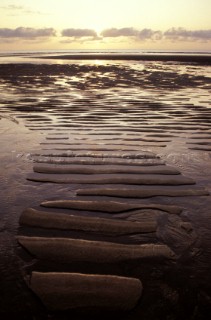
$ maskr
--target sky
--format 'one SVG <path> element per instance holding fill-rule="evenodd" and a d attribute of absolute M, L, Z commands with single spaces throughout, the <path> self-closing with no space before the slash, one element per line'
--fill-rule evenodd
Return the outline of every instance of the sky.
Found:
<path fill-rule="evenodd" d="M 211 51 L 211 0 L 89 0 L 4 0 L 0 0 L 0 51 L 19 50 L 57 50 L 80 49 L 131 49 L 154 50 L 178 50 Z"/>

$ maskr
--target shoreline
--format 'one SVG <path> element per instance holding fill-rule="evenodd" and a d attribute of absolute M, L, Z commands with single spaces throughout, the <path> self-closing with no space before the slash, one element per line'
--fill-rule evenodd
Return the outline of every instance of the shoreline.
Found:
<path fill-rule="evenodd" d="M 95 54 L 91 53 L 93 54 L 70 54 L 66 55 L 64 54 L 60 55 L 56 55 L 38 56 L 33 58 L 51 59 L 72 60 L 118 60 L 151 61 L 169 61 L 188 62 L 193 63 L 191 62 L 207 65 L 211 65 L 211 55 L 202 55 L 184 54 L 180 55 L 176 54 L 164 54 L 166 55 L 154 54 L 151 55 L 147 54 Z"/>

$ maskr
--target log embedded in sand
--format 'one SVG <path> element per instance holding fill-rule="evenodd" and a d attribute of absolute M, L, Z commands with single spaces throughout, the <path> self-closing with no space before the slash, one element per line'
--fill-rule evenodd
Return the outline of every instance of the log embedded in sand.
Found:
<path fill-rule="evenodd" d="M 125 311 L 133 309 L 136 305 L 142 294 L 142 284 L 139 279 L 109 275 L 97 275 L 73 273 L 61 273 L 51 272 L 47 273 L 33 272 L 29 282 L 29 286 L 32 290 L 41 300 L 48 310 L 63 310 L 90 308 L 105 310 L 106 311 Z"/>
<path fill-rule="evenodd" d="M 183 177 L 185 176 L 175 175 L 171 176 L 167 175 L 159 175 L 155 176 L 146 174 L 147 175 L 134 175 L 130 174 L 112 175 L 109 174 L 105 175 L 84 175 L 78 176 L 77 174 L 67 175 L 63 176 L 63 175 L 54 174 L 48 175 L 50 174 L 44 174 L 34 173 L 28 175 L 27 179 L 31 181 L 41 182 L 45 182 L 71 184 L 114 184 L 137 185 L 190 185 L 195 184 L 195 181 L 189 178 Z"/>
<path fill-rule="evenodd" d="M 136 167 L 138 166 L 133 167 L 131 163 L 131 166 L 114 166 L 114 165 L 107 167 L 109 166 L 91 166 L 85 165 L 87 166 L 81 165 L 83 166 L 77 165 L 66 166 L 56 165 L 37 165 L 33 167 L 34 172 L 42 173 L 55 174 L 107 174 L 118 173 L 141 174 L 155 174 L 172 175 L 176 175 L 180 174 L 180 172 L 172 167 L 168 166 L 159 166 L 151 167 L 153 166 L 147 167 Z"/>
<path fill-rule="evenodd" d="M 133 145 L 127 146 L 129 145 L 121 145 L 121 146 L 113 144 L 108 146 L 104 145 L 98 145 L 96 144 L 93 146 L 89 144 L 87 144 L 83 146 L 81 144 L 75 145 L 65 146 L 64 144 L 58 144 L 54 143 L 56 144 L 52 144 L 49 147 L 44 145 L 43 150 L 47 150 L 49 151 L 53 150 L 58 151 L 84 151 L 90 152 L 101 151 L 113 151 L 111 152 L 120 151 L 130 151 L 134 152 L 135 151 L 139 151 L 141 146 L 141 148 L 146 147 L 165 147 L 167 146 L 163 144 L 149 145 L 142 145 L 144 144 L 137 146 Z"/>
<path fill-rule="evenodd" d="M 29 208 L 23 212 L 21 216 L 19 221 L 21 225 L 34 226 L 32 227 L 51 228 L 65 230 L 79 230 L 95 232 L 114 235 L 155 232 L 156 230 L 157 224 L 155 220 L 153 221 L 140 223 L 136 222 L 137 223 L 126 221 L 120 220 L 99 218 L 95 217 L 79 216 L 75 216 L 66 214 L 50 212 L 39 211 Z"/>
<path fill-rule="evenodd" d="M 165 205 L 157 204 L 148 204 L 132 203 L 128 203 L 113 201 L 96 201 L 76 200 L 56 200 L 52 201 L 45 201 L 41 203 L 41 206 L 53 208 L 60 208 L 71 209 L 91 211 L 97 211 L 111 213 L 121 213 L 127 211 L 131 211 L 137 209 L 155 209 L 166 212 L 174 214 L 178 214 L 181 213 L 182 209 L 180 207 L 176 206 Z"/>
<path fill-rule="evenodd" d="M 204 141 L 202 142 L 188 142 L 186 143 L 192 145 L 195 146 L 193 145 L 206 146 L 204 147 L 209 146 L 211 145 L 211 142 Z"/>
<path fill-rule="evenodd" d="M 54 158 L 42 156 L 38 158 L 34 157 L 34 161 L 37 163 L 55 164 L 64 165 L 72 164 L 81 165 L 114 165 L 123 166 L 121 165 L 128 166 L 150 166 L 165 165 L 165 161 L 158 159 L 119 159 L 116 158 L 112 159 L 105 158 L 107 159 L 101 159 L 83 158 L 69 158 L 67 159 L 58 157 L 58 160 L 56 157 Z"/>
<path fill-rule="evenodd" d="M 96 146 L 100 147 L 108 147 L 110 148 L 114 146 L 116 147 L 119 146 L 121 151 L 123 146 L 124 147 L 139 147 L 138 151 L 139 150 L 144 146 L 159 146 L 157 147 L 163 146 L 167 146 L 163 144 L 166 142 L 171 142 L 171 140 L 166 141 L 160 140 L 162 141 L 150 139 L 146 140 L 147 139 L 136 139 L 138 138 L 130 139 L 122 139 L 119 142 L 120 139 L 115 139 L 116 142 L 111 142 L 111 140 L 107 139 L 99 139 L 95 139 L 94 141 L 86 140 L 87 141 L 74 140 L 70 141 L 72 142 L 62 141 L 64 139 L 58 139 L 61 141 L 56 141 L 59 140 L 54 138 L 49 142 L 50 141 L 45 142 L 41 142 L 40 145 L 45 147 L 45 146 L 49 147 L 62 146 L 69 146 L 69 148 L 79 146 L 81 147 L 84 146 L 92 148 L 95 148 Z M 122 143 L 124 140 L 124 144 Z"/>
<path fill-rule="evenodd" d="M 203 146 L 199 147 L 201 146 L 197 146 L 195 147 L 190 147 L 187 149 L 194 150 L 207 151 L 211 151 L 211 147 L 209 146 Z"/>
<path fill-rule="evenodd" d="M 82 157 L 101 158 L 101 159 L 108 158 L 127 159 L 158 159 L 160 158 L 153 153 L 148 151 L 137 152 L 131 153 L 122 152 L 116 153 L 103 153 L 99 151 L 93 152 L 82 152 L 82 151 L 77 153 L 73 152 L 54 152 L 44 151 L 43 149 L 42 153 L 40 152 L 36 152 L 32 154 L 32 156 L 36 156 L 55 157 L 68 157 L 73 158 Z"/>
<path fill-rule="evenodd" d="M 129 245 L 98 241 L 91 241 L 79 239 L 63 238 L 28 237 L 23 236 L 19 236 L 18 241 L 22 246 L 34 256 L 42 260 L 55 261 L 63 263 L 81 262 L 106 263 L 113 263 L 130 260 L 135 260 L 147 258 L 163 258 L 170 259 L 174 258 L 174 254 L 168 246 L 164 245 L 149 244 L 137 245 Z"/>
<path fill-rule="evenodd" d="M 205 190 L 189 189 L 178 190 L 174 190 L 150 189 L 145 190 L 133 189 L 121 189 L 107 188 L 99 189 L 101 188 L 93 189 L 95 188 L 91 189 L 81 189 L 77 190 L 77 195 L 90 196 L 109 196 L 113 197 L 134 198 L 146 198 L 158 196 L 180 197 L 187 196 L 205 196 L 209 195 L 209 192 Z"/>

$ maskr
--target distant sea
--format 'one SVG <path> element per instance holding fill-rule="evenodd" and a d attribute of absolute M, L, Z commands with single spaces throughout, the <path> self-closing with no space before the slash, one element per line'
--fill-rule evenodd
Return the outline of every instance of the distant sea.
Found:
<path fill-rule="evenodd" d="M 153 56 L 160 57 L 177 56 L 201 57 L 206 57 L 211 60 L 211 51 L 182 51 L 160 50 L 126 50 L 128 49 L 122 50 L 111 49 L 103 50 L 92 49 L 84 50 L 47 50 L 25 51 L 4 51 L 0 52 L 0 63 L 39 63 L 43 62 L 43 58 L 54 56 L 60 57 L 60 59 L 54 59 L 53 63 L 61 63 L 64 64 L 64 60 L 62 63 L 64 56 L 73 56 L 73 60 L 76 55 L 79 59 L 83 60 L 84 57 L 93 56 L 94 54 L 94 59 L 96 59 L 96 55 L 102 56 L 108 56 L 108 60 L 113 60 L 112 57 L 119 57 L 120 60 L 124 60 L 128 56 L 134 59 L 130 60 L 140 60 L 140 57 L 148 57 L 152 60 Z M 45 61 L 45 63 L 52 63 L 50 59 Z M 117 61 L 117 58 L 113 59 Z"/>

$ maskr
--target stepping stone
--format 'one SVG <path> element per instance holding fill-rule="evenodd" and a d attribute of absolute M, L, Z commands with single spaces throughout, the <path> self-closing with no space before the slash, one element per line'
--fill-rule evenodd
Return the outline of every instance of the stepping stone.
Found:
<path fill-rule="evenodd" d="M 19 223 L 22 225 L 45 228 L 49 229 L 51 228 L 65 230 L 73 230 L 88 231 L 112 235 L 116 236 L 124 234 L 147 233 L 155 232 L 157 227 L 156 220 L 148 222 L 138 223 L 131 222 L 122 220 L 110 219 L 82 216 L 75 216 L 66 214 L 51 212 L 39 211 L 29 208 L 23 212 L 20 218 Z"/>
<path fill-rule="evenodd" d="M 73 309 L 93 308 L 94 310 L 98 309 L 108 311 L 127 311 L 133 309 L 140 299 L 142 292 L 142 284 L 140 280 L 135 278 L 122 277 L 113 275 L 97 275 L 73 273 L 62 273 L 50 272 L 46 273 L 36 272 L 33 271 L 28 284 L 31 289 L 41 300 L 48 310 L 58 310 L 63 311 Z"/>
<path fill-rule="evenodd" d="M 29 252 L 38 259 L 50 261 L 55 261 L 63 263 L 81 262 L 106 263 L 115 263 L 123 261 L 138 260 L 148 258 L 157 258 L 174 259 L 175 255 L 168 246 L 159 244 L 128 245 L 99 241 L 91 241 L 79 239 L 63 238 L 32 237 L 18 236 L 18 242 Z"/>

